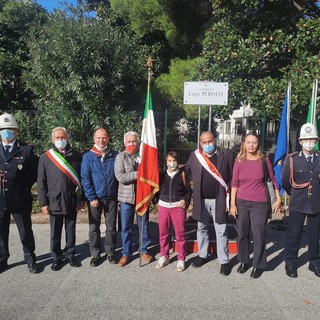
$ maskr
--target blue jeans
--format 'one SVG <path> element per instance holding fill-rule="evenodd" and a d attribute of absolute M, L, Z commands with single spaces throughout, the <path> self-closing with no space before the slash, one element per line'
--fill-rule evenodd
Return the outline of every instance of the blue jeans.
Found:
<path fill-rule="evenodd" d="M 135 210 L 135 205 L 126 203 L 120 202 L 121 229 L 121 236 L 123 248 L 122 253 L 123 256 L 131 256 L 131 251 L 132 235 L 134 218 Z M 139 231 L 139 247 L 140 245 L 141 229 L 142 219 L 144 219 L 143 241 L 142 242 L 142 253 L 147 253 L 147 248 L 151 242 L 149 235 L 148 229 L 149 225 L 149 217 L 148 212 L 142 217 L 137 214 L 137 219 Z"/>

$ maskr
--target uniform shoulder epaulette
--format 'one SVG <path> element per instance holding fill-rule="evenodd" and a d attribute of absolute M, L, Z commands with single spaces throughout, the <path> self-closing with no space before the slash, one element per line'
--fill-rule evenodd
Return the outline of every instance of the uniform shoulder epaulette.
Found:
<path fill-rule="evenodd" d="M 295 152 L 289 153 L 286 157 L 286 158 L 291 157 L 298 154 L 300 152 L 297 151 L 293 151 Z"/>

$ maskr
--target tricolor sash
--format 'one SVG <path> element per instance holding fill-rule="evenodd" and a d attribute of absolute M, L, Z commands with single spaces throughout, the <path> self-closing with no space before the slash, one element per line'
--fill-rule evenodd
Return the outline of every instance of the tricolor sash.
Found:
<path fill-rule="evenodd" d="M 45 152 L 48 157 L 57 167 L 60 170 L 69 177 L 69 178 L 76 187 L 76 190 L 75 190 L 78 195 L 79 198 L 81 194 L 81 188 L 80 179 L 78 174 L 75 170 L 67 161 L 62 155 L 57 152 L 52 148 Z"/>
<path fill-rule="evenodd" d="M 204 151 L 200 148 L 194 151 L 196 156 L 200 163 L 210 174 L 213 178 L 214 178 L 225 188 L 226 192 L 226 205 L 227 211 L 229 208 L 229 202 L 230 198 L 229 193 L 229 189 L 226 183 L 217 169 L 213 164 L 207 157 L 203 152 Z"/>

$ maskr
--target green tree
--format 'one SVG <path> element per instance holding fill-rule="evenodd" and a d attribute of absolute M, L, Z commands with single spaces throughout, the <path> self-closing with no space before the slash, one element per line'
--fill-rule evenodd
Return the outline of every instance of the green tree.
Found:
<path fill-rule="evenodd" d="M 199 69 L 198 79 L 225 82 L 229 82 L 229 104 L 227 108 L 222 106 L 215 109 L 216 115 L 225 118 L 235 109 L 239 108 L 241 102 L 249 102 L 255 110 L 255 117 L 261 118 L 264 111 L 270 118 L 279 119 L 288 81 L 292 80 L 292 115 L 298 120 L 301 114 L 306 114 L 306 109 L 311 96 L 311 90 L 313 79 L 319 76 L 320 45 L 318 40 L 320 29 L 319 19 L 320 15 L 319 9 L 314 1 L 267 0 L 263 1 L 253 0 L 235 0 L 231 1 L 217 0 L 212 0 L 213 8 L 213 23 L 204 40 L 203 55 L 203 63 Z"/>
<path fill-rule="evenodd" d="M 210 19 L 211 15 L 210 0 L 148 0 L 144 1 L 136 0 L 110 0 L 111 8 L 124 19 L 138 36 L 150 38 L 161 39 L 161 33 L 169 43 L 173 52 L 173 56 L 188 57 L 197 55 L 201 49 L 200 43 L 203 32 L 206 25 Z"/>
<path fill-rule="evenodd" d="M 39 26 L 45 22 L 46 18 L 46 14 L 42 7 L 31 1 L 28 2 L 20 0 L 16 1 L 12 0 L 2 0 L 0 3 L 0 108 L 13 110 L 18 109 L 32 109 L 32 92 L 26 89 L 25 84 L 21 76 L 26 68 L 26 64 L 29 59 L 29 52 L 28 39 L 30 32 L 36 33 Z"/>
<path fill-rule="evenodd" d="M 108 126 L 111 112 L 120 107 L 126 111 L 139 109 L 143 110 L 147 70 L 145 66 L 147 54 L 132 33 L 123 28 L 115 26 L 106 19 L 97 19 L 90 17 L 83 12 L 82 8 L 78 7 L 70 12 L 58 11 L 51 14 L 46 25 L 37 36 L 32 38 L 30 44 L 31 57 L 28 71 L 23 75 L 29 89 L 38 97 L 33 101 L 38 109 L 45 115 L 46 131 L 46 137 L 53 126 L 66 125 L 76 140 L 80 141 L 90 136 L 96 126 Z"/>

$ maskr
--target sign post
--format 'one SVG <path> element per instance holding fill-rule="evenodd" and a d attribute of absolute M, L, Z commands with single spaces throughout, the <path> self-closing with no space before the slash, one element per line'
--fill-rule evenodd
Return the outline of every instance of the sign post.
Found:
<path fill-rule="evenodd" d="M 228 105 L 228 84 L 229 83 L 225 82 L 200 81 L 196 82 L 184 82 L 184 104 L 199 105 L 198 116 L 198 140 L 197 144 L 199 148 L 201 116 L 201 106 L 206 105 L 210 106 L 209 111 L 209 131 L 211 131 L 211 106 L 216 105 Z"/>

